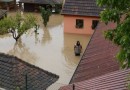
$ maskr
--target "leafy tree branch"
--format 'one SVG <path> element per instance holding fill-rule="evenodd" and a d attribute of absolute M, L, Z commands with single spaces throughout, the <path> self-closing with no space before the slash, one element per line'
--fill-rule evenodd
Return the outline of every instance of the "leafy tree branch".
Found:
<path fill-rule="evenodd" d="M 49 16 L 50 17 L 52 13 L 50 9 L 45 10 L 43 7 L 40 7 L 41 14 L 43 21 L 44 26 L 46 27 L 49 20 Z"/>
<path fill-rule="evenodd" d="M 109 30 L 104 32 L 105 38 L 108 39 L 120 47 L 120 51 L 118 52 L 116 56 L 119 61 L 121 67 L 124 68 L 129 68 L 130 66 L 130 1 L 128 0 L 97 0 L 97 4 L 102 7 L 105 7 L 104 11 L 101 12 L 100 17 L 101 15 L 101 20 L 105 22 L 107 24 L 109 22 L 113 22 L 117 24 L 116 28 L 114 29 Z"/>
<path fill-rule="evenodd" d="M 11 33 L 12 33 L 13 38 L 17 41 L 21 36 L 31 28 L 32 28 L 37 25 L 36 23 L 36 19 L 33 15 L 29 14 L 23 16 L 19 13 L 18 13 L 14 16 L 5 17 L 4 19 L 0 20 L 0 34 Z"/>

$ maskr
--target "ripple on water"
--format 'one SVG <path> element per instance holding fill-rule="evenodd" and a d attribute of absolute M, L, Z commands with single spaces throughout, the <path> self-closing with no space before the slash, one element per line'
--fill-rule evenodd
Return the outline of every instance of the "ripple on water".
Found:
<path fill-rule="evenodd" d="M 38 22 L 40 26 L 39 31 L 38 29 L 38 34 L 34 33 L 34 30 L 32 29 L 28 30 L 28 32 L 21 37 L 17 43 L 16 45 L 15 41 L 10 34 L 4 35 L 0 35 L 0 51 L 6 53 L 17 56 L 25 61 L 26 61 L 43 69 L 56 74 L 60 76 L 59 80 L 53 85 L 52 85 L 49 90 L 53 90 L 51 88 L 53 87 L 57 88 L 63 85 L 68 84 L 76 68 L 81 57 L 75 57 L 74 54 L 73 47 L 77 40 L 79 40 L 81 43 L 83 47 L 83 51 L 85 49 L 88 42 L 90 38 L 91 37 L 86 35 L 68 34 L 64 34 L 63 29 L 64 25 L 63 24 L 63 16 L 61 15 L 52 15 L 48 24 L 47 28 L 44 27 L 42 23 L 42 20 L 40 14 L 36 13 L 33 14 L 38 18 Z M 14 15 L 16 13 L 12 12 L 8 14 L 10 15 Z"/>

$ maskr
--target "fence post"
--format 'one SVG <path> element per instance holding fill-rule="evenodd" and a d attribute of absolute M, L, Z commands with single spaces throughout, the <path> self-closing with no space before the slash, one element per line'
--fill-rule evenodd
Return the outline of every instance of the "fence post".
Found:
<path fill-rule="evenodd" d="M 25 74 L 25 83 L 26 87 L 25 85 L 26 89 L 27 90 L 27 74 Z"/>

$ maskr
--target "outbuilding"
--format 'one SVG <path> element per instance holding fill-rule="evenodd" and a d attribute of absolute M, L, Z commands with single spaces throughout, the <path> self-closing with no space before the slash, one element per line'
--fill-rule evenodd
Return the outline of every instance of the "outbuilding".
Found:
<path fill-rule="evenodd" d="M 16 0 L 0 0 L 0 9 L 4 9 L 9 10 L 13 8 L 14 10 L 16 7 Z"/>
<path fill-rule="evenodd" d="M 46 9 L 50 9 L 54 11 L 56 11 L 54 10 L 58 7 L 56 6 L 60 6 L 58 9 L 62 10 L 61 9 L 61 6 L 60 5 L 62 5 L 62 0 L 20 0 L 19 3 L 21 7 L 23 4 L 24 11 L 30 12 L 39 11 L 39 6 L 41 6 L 45 8 Z"/>

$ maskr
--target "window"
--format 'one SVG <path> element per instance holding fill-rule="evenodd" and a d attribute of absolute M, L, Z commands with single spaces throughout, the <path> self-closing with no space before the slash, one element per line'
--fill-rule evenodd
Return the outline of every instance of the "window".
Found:
<path fill-rule="evenodd" d="M 83 28 L 83 23 L 84 25 L 83 19 L 76 19 L 76 28 Z"/>
<path fill-rule="evenodd" d="M 95 29 L 99 21 L 100 20 L 93 20 L 92 23 L 92 29 Z"/>

